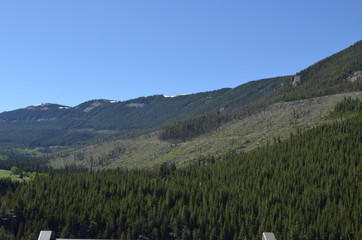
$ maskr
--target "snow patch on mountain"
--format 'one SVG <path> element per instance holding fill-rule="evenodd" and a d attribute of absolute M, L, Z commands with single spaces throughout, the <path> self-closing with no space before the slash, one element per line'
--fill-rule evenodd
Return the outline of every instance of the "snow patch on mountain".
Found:
<path fill-rule="evenodd" d="M 26 109 L 33 110 L 49 110 L 49 107 L 46 107 L 52 104 L 48 103 L 40 103 L 42 104 L 33 105 L 26 108 Z"/>
<path fill-rule="evenodd" d="M 183 94 L 179 95 L 163 95 L 163 97 L 168 98 L 172 98 L 182 96 L 193 95 L 191 94 Z"/>

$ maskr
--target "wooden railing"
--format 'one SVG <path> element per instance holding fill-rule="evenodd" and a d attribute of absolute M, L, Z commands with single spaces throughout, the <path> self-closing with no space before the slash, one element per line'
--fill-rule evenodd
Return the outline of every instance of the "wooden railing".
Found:
<path fill-rule="evenodd" d="M 49 240 L 51 239 L 52 231 L 41 231 L 39 235 L 39 236 L 38 240 Z M 273 233 L 271 232 L 263 232 L 262 236 L 262 240 L 276 240 L 276 239 Z M 78 240 L 76 239 L 55 239 L 58 240 Z"/>

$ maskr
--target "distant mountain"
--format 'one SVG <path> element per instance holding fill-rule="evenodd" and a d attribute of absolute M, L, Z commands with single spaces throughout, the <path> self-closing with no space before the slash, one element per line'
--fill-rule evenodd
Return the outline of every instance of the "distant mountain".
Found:
<path fill-rule="evenodd" d="M 171 96 L 157 95 L 124 101 L 100 100 L 94 100 L 83 103 L 75 107 L 71 107 L 48 103 L 7 112 L 0 113 L 0 147 L 38 147 L 67 146 L 81 144 L 100 137 L 123 133 L 136 130 L 144 130 L 157 128 L 181 121 L 191 119 L 214 112 L 235 114 L 246 109 L 256 110 L 276 102 L 310 98 L 344 92 L 362 90 L 362 40 L 352 46 L 317 63 L 293 76 L 278 77 L 249 82 L 234 88 L 226 88 L 214 91 L 178 96 Z"/>
<path fill-rule="evenodd" d="M 83 103 L 75 107 L 71 107 L 47 103 L 8 112 L 4 112 L 0 114 L 0 123 L 4 125 L 21 125 L 42 126 L 46 125 L 61 126 L 78 129 L 87 128 L 98 130 L 119 130 L 142 129 L 150 128 L 159 126 L 163 124 L 181 120 L 222 108 L 229 110 L 245 106 L 269 94 L 279 87 L 288 77 L 268 79 L 246 83 L 236 88 L 226 88 L 214 91 L 192 94 L 176 96 L 171 96 L 157 95 L 146 97 L 142 97 L 126 101 L 94 100 Z"/>
<path fill-rule="evenodd" d="M 83 103 L 75 107 L 71 107 L 48 103 L 7 112 L 0 113 L 0 146 L 28 146 L 33 147 L 59 145 L 69 145 L 81 141 L 120 131 L 141 130 L 158 127 L 170 123 L 194 117 L 206 113 L 219 110 L 228 111 L 245 106 L 271 93 L 288 78 L 283 77 L 250 82 L 233 89 L 227 88 L 209 92 L 177 96 L 169 96 L 157 95 L 133 99 L 128 101 L 94 100 Z"/>

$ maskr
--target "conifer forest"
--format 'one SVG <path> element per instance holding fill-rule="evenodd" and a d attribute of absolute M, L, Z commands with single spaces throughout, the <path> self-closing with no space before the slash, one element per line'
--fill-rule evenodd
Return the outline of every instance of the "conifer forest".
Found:
<path fill-rule="evenodd" d="M 362 132 L 362 121 L 361 109 L 360 101 L 347 100 L 335 107 L 336 120 L 303 133 L 290 134 L 290 139 L 248 152 L 230 153 L 223 160 L 215 162 L 204 158 L 203 166 L 191 166 L 180 169 L 171 164 L 164 164 L 158 171 L 123 171 L 117 170 L 94 172 L 52 174 L 38 177 L 33 181 L 16 187 L 11 181 L 1 181 L 1 211 L 3 228 L 2 239 L 35 239 L 41 229 L 52 229 L 60 237 L 119 239 L 259 239 L 263 231 L 273 231 L 279 239 L 357 239 L 362 233 Z M 5 236 L 5 228 L 11 232 Z"/>
<path fill-rule="evenodd" d="M 339 240 L 362 239 L 362 40 L 353 45 L 293 75 L 252 81 L 237 87 L 180 96 L 157 95 L 124 101 L 94 100 L 72 107 L 54 104 L 46 104 L 0 113 L 0 240 L 37 240 L 40 230 L 51 230 L 56 238 L 94 239 L 185 240 L 197 239 L 204 240 L 230 239 L 237 240 L 260 239 L 263 232 L 273 232 L 278 240 Z"/>

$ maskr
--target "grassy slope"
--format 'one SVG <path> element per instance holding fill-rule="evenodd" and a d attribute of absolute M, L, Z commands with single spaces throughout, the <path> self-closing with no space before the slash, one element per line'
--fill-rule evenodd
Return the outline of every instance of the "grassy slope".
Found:
<path fill-rule="evenodd" d="M 58 155 L 51 161 L 51 165 L 55 167 L 61 167 L 70 164 L 75 164 L 89 167 L 92 161 L 94 166 L 98 168 L 113 168 L 117 167 L 134 168 L 152 168 L 164 162 L 176 162 L 180 166 L 196 161 L 201 157 L 214 156 L 221 156 L 232 150 L 248 150 L 274 142 L 274 139 L 279 137 L 282 139 L 287 138 L 291 132 L 295 132 L 299 129 L 303 130 L 311 128 L 329 120 L 329 115 L 335 104 L 341 101 L 344 97 L 349 96 L 362 98 L 362 92 L 340 94 L 316 98 L 274 104 L 268 107 L 261 112 L 245 118 L 225 125 L 210 133 L 196 138 L 189 141 L 176 144 L 159 140 L 159 132 L 154 132 L 131 139 L 125 139 L 88 146 L 79 150 L 63 152 Z"/>

